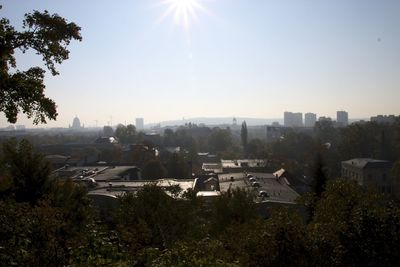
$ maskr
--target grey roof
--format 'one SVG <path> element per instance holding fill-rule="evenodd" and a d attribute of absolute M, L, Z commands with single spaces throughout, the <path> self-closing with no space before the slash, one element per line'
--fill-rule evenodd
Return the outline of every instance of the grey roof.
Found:
<path fill-rule="evenodd" d="M 273 173 L 274 176 L 279 178 L 283 176 L 285 174 L 286 170 L 282 168 Z"/>
<path fill-rule="evenodd" d="M 151 180 L 120 181 L 101 182 L 97 182 L 97 187 L 89 192 L 92 195 L 112 195 L 117 197 L 125 194 L 126 192 L 135 193 L 146 185 L 155 184 L 160 187 L 165 189 L 171 186 L 179 185 L 182 190 L 181 194 L 176 197 L 182 197 L 183 193 L 190 189 L 193 189 L 194 185 L 194 179 L 179 179 L 165 178 L 167 179 Z M 166 192 L 166 193 L 170 195 L 170 192 Z"/>
<path fill-rule="evenodd" d="M 115 179 L 121 179 L 121 176 L 123 173 L 133 169 L 137 169 L 137 167 L 133 166 L 115 166 L 111 167 L 105 168 L 97 173 L 95 174 L 93 178 L 97 181 L 103 181 Z"/>
<path fill-rule="evenodd" d="M 233 169 L 237 168 L 241 168 L 244 166 L 252 168 L 259 167 L 265 167 L 267 162 L 265 159 L 245 159 L 231 160 L 227 160 L 221 159 L 221 163 L 223 168 L 233 168 Z"/>
<path fill-rule="evenodd" d="M 364 168 L 383 168 L 388 167 L 390 168 L 392 164 L 391 163 L 390 161 L 373 159 L 369 158 L 356 158 L 349 160 L 341 162 L 344 164 L 352 165 L 352 166 L 363 169 Z"/>
<path fill-rule="evenodd" d="M 269 196 L 268 200 L 273 201 L 281 202 L 294 203 L 296 198 L 300 195 L 290 187 L 286 180 L 282 179 L 278 179 L 271 173 L 256 173 L 252 172 L 248 174 L 252 174 L 257 180 L 261 187 L 257 191 L 263 191 L 267 192 Z M 225 174 L 219 174 L 220 189 L 222 192 L 230 189 L 236 188 L 240 188 L 254 190 L 254 189 L 248 181 L 248 180 L 243 173 L 229 173 Z M 231 181 L 231 177 L 235 178 Z"/>

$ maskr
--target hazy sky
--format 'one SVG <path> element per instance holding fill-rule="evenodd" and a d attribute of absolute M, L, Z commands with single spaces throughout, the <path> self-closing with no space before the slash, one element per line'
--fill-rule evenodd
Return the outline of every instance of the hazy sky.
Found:
<path fill-rule="evenodd" d="M 112 119 L 113 124 L 134 122 L 134 117 L 144 117 L 146 123 L 165 120 L 195 117 L 242 117 L 281 118 L 285 110 L 297 112 L 314 112 L 321 116 L 335 116 L 337 110 L 347 110 L 352 118 L 368 117 L 377 114 L 400 114 L 400 0 L 336 0 L 332 1 L 314 0 L 174 0 L 165 3 L 161 0 L 102 1 L 50 0 L 2 0 L 1 17 L 8 17 L 15 26 L 20 27 L 25 12 L 47 9 L 51 13 L 57 13 L 82 27 L 83 42 L 73 42 L 70 47 L 70 58 L 57 68 L 61 75 L 52 77 L 48 71 L 46 81 L 46 94 L 57 102 L 59 115 L 57 122 L 50 122 L 48 126 L 68 126 L 76 114 L 88 126 L 107 124 Z M 183 12 L 175 16 L 174 11 L 163 18 L 168 9 L 188 1 L 199 5 L 188 18 L 188 23 L 183 22 Z M 26 54 L 17 57 L 18 68 L 24 69 L 41 63 L 40 58 Z M 21 115 L 18 124 L 30 123 Z M 8 125 L 2 115 L 0 126 Z"/>

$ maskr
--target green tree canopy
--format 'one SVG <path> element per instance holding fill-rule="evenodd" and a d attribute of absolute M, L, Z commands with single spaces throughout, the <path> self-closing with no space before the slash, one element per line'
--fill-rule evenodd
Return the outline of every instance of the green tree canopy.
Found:
<path fill-rule="evenodd" d="M 103 129 L 103 135 L 109 137 L 114 135 L 114 131 L 112 127 L 110 126 L 104 126 Z"/>
<path fill-rule="evenodd" d="M 246 121 L 243 121 L 242 125 L 241 126 L 241 140 L 243 148 L 245 152 L 246 155 L 247 153 L 248 136 L 248 133 Z"/>
<path fill-rule="evenodd" d="M 144 165 L 142 173 L 142 177 L 145 179 L 154 180 L 158 179 L 165 178 L 166 172 L 166 170 L 159 160 L 150 160 Z"/>
<path fill-rule="evenodd" d="M 314 256 L 315 261 L 314 266 L 330 265 L 331 266 L 393 266 L 397 265 L 397 259 L 400 252 L 398 244 L 400 236 L 400 215 L 398 206 L 394 206 L 392 202 L 386 201 L 383 196 L 367 190 L 359 185 L 354 181 L 350 181 L 343 179 L 338 179 L 327 184 L 326 190 L 317 204 L 314 217 L 309 226 L 309 233 L 311 241 L 310 247 Z"/>
<path fill-rule="evenodd" d="M 122 143 L 133 143 L 136 135 L 136 128 L 134 125 L 130 124 L 126 126 L 121 124 L 119 124 L 116 129 L 115 131 L 115 135 L 119 140 Z"/>
<path fill-rule="evenodd" d="M 44 81 L 45 70 L 39 67 L 32 67 L 25 71 L 21 71 L 17 69 L 16 59 L 14 55 L 16 48 L 24 52 L 30 49 L 35 50 L 37 55 L 41 55 L 45 65 L 50 71 L 53 76 L 59 74 L 54 66 L 69 58 L 69 53 L 67 47 L 72 39 L 81 41 L 80 28 L 74 23 L 69 23 L 63 18 L 56 14 L 49 14 L 47 10 L 43 12 L 36 11 L 24 15 L 22 31 L 18 31 L 11 25 L 9 20 L 5 18 L 0 19 L 0 112 L 4 112 L 8 122 L 15 123 L 19 112 L 21 111 L 26 114 L 28 118 L 33 118 L 35 123 L 46 123 L 46 119 L 55 120 L 57 116 L 56 105 L 54 101 L 44 95 L 45 86 Z"/>
<path fill-rule="evenodd" d="M 209 138 L 209 145 L 212 152 L 222 152 L 228 149 L 232 144 L 232 137 L 231 133 L 229 129 L 226 129 L 214 128 Z"/>
<path fill-rule="evenodd" d="M 44 159 L 44 156 L 38 153 L 34 152 L 32 145 L 28 141 L 23 140 L 19 143 L 13 140 L 3 143 L 3 157 L 1 160 L 2 177 L 9 177 L 11 182 L 8 187 L 3 188 L 4 192 L 0 192 L 0 196 L 12 195 L 17 202 L 27 202 L 34 204 L 45 194 L 49 192 L 52 180 L 50 179 L 51 169 L 49 162 Z"/>
<path fill-rule="evenodd" d="M 172 153 L 169 158 L 167 164 L 167 169 L 168 177 L 171 178 L 183 179 L 187 179 L 191 177 L 190 162 L 186 161 L 183 155 L 179 153 Z"/>

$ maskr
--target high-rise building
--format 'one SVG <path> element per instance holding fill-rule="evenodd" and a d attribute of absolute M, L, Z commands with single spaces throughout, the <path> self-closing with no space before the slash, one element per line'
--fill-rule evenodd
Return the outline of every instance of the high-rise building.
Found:
<path fill-rule="evenodd" d="M 142 118 L 136 118 L 136 122 L 135 125 L 137 130 L 139 131 L 144 129 L 144 119 Z"/>
<path fill-rule="evenodd" d="M 378 115 L 370 118 L 370 121 L 382 124 L 394 124 L 396 122 L 396 118 L 398 118 L 394 115 Z"/>
<path fill-rule="evenodd" d="M 298 112 L 299 113 L 288 112 L 284 112 L 284 126 L 287 127 L 302 127 L 303 125 L 303 118 L 302 113 Z"/>
<path fill-rule="evenodd" d="M 321 122 L 328 122 L 332 123 L 332 119 L 330 117 L 322 116 L 318 118 L 318 121 Z"/>
<path fill-rule="evenodd" d="M 285 127 L 289 127 L 291 124 L 291 114 L 293 113 L 289 112 L 286 112 L 285 110 L 284 115 L 284 125 Z"/>
<path fill-rule="evenodd" d="M 314 113 L 305 113 L 304 120 L 304 126 L 307 127 L 314 127 L 315 124 L 317 119 L 317 115 Z"/>
<path fill-rule="evenodd" d="M 348 112 L 344 111 L 337 111 L 337 122 L 338 126 L 347 126 L 348 124 Z"/>

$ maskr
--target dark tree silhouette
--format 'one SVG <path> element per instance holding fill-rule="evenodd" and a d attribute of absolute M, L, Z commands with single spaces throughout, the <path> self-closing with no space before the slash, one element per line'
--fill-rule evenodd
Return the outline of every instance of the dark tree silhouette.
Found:
<path fill-rule="evenodd" d="M 14 140 L 12 140 L 3 144 L 3 158 L 1 162 L 2 170 L 2 175 L 6 177 L 10 177 L 11 182 L 9 190 L 5 190 L 4 192 L 0 192 L 0 196 L 4 194 L 13 196 L 17 202 L 27 202 L 34 204 L 50 190 L 52 180 L 50 179 L 51 169 L 50 164 L 44 158 L 44 156 L 33 151 L 32 145 L 28 141 L 22 140 L 19 144 Z"/>
<path fill-rule="evenodd" d="M 32 13 L 25 14 L 22 31 L 18 31 L 11 25 L 9 20 L 5 18 L 0 19 L 0 112 L 4 112 L 9 122 L 15 123 L 19 112 L 21 111 L 26 114 L 28 118 L 33 118 L 35 124 L 42 123 L 46 123 L 46 119 L 55 120 L 57 116 L 56 105 L 54 101 L 44 95 L 45 86 L 44 81 L 45 70 L 39 67 L 33 67 L 25 71 L 21 71 L 17 69 L 16 60 L 14 54 L 15 50 L 20 49 L 23 53 L 30 49 L 35 50 L 37 54 L 42 56 L 44 63 L 53 76 L 59 74 L 54 66 L 69 58 L 69 53 L 67 47 L 72 39 L 81 41 L 80 28 L 74 23 L 69 23 L 63 18 L 56 14 L 49 14 L 47 10 L 43 12 L 35 11 Z"/>
<path fill-rule="evenodd" d="M 313 173 L 312 191 L 317 198 L 321 198 L 322 194 L 325 190 L 327 179 L 324 169 L 324 165 L 322 157 L 320 153 L 318 153 L 316 157 Z"/>
<path fill-rule="evenodd" d="M 316 207 L 318 203 L 321 198 L 326 186 L 327 181 L 327 177 L 325 173 L 323 160 L 321 155 L 318 151 L 316 157 L 312 171 L 312 175 L 311 190 L 305 197 L 305 202 L 308 212 L 308 223 L 313 219 L 315 213 Z"/>
<path fill-rule="evenodd" d="M 144 179 L 153 180 L 164 178 L 165 178 L 166 172 L 166 171 L 163 165 L 157 160 L 151 160 L 144 164 L 142 175 L 142 176 Z"/>
<path fill-rule="evenodd" d="M 190 166 L 189 164 L 182 155 L 177 153 L 173 153 L 169 158 L 167 164 L 167 171 L 168 177 L 173 178 L 181 179 L 190 178 Z"/>
<path fill-rule="evenodd" d="M 241 128 L 241 137 L 242 145 L 246 155 L 247 155 L 247 151 L 248 137 L 248 133 L 246 121 L 243 121 Z"/>
<path fill-rule="evenodd" d="M 103 129 L 103 135 L 109 137 L 114 135 L 114 131 L 112 127 L 110 126 L 104 126 Z"/>

